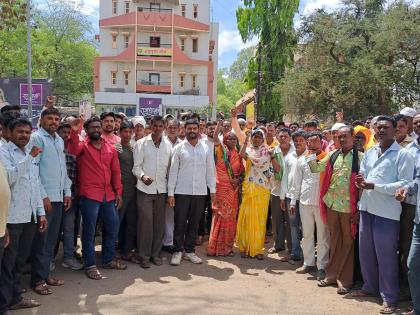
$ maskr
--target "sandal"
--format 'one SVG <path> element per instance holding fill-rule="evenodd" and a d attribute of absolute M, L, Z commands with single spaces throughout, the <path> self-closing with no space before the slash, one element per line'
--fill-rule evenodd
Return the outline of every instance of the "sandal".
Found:
<path fill-rule="evenodd" d="M 355 298 L 365 298 L 374 297 L 376 296 L 372 294 L 364 291 L 362 290 L 356 290 L 358 291 L 354 291 L 350 293 L 351 296 Z"/>
<path fill-rule="evenodd" d="M 260 254 L 256 255 L 257 260 L 264 260 L 264 255 L 263 254 Z"/>
<path fill-rule="evenodd" d="M 234 255 L 235 255 L 233 251 L 231 251 L 226 255 L 229 257 L 234 257 Z"/>
<path fill-rule="evenodd" d="M 248 258 L 249 257 L 245 252 L 241 252 L 241 258 Z"/>
<path fill-rule="evenodd" d="M 270 254 L 278 253 L 282 251 L 283 251 L 285 250 L 281 248 L 277 248 L 273 247 L 267 250 L 269 251 L 266 251 Z"/>
<path fill-rule="evenodd" d="M 46 281 L 47 284 L 51 286 L 60 286 L 64 285 L 64 280 L 60 280 L 52 277 L 48 277 Z"/>
<path fill-rule="evenodd" d="M 141 260 L 139 256 L 134 252 L 130 252 L 128 255 L 120 257 L 124 260 L 135 264 L 140 264 L 141 262 Z"/>
<path fill-rule="evenodd" d="M 157 258 L 153 258 L 153 256 L 150 260 L 153 264 L 157 266 L 161 266 L 163 263 L 162 259 L 158 257 Z"/>
<path fill-rule="evenodd" d="M 115 260 L 115 259 L 110 262 L 106 264 L 103 264 L 102 267 L 104 269 L 124 270 L 127 269 L 127 265 L 126 265 L 119 260 Z"/>
<path fill-rule="evenodd" d="M 383 302 L 382 307 L 379 312 L 382 314 L 393 314 L 396 310 L 396 308 L 397 304 L 395 303 Z"/>
<path fill-rule="evenodd" d="M 101 280 L 103 278 L 102 275 L 96 267 L 92 267 L 90 268 L 85 270 L 85 272 L 88 278 L 94 280 Z"/>
<path fill-rule="evenodd" d="M 350 291 L 351 290 L 342 286 L 340 286 L 337 290 L 337 294 L 341 295 L 345 295 L 349 293 Z"/>
<path fill-rule="evenodd" d="M 320 287 L 326 287 L 334 285 L 334 283 L 328 281 L 324 279 L 325 280 L 320 280 L 317 282 L 317 286 Z"/>
<path fill-rule="evenodd" d="M 52 294 L 52 290 L 50 289 L 45 281 L 42 281 L 38 283 L 33 287 L 33 291 L 40 295 L 50 295 Z"/>
<path fill-rule="evenodd" d="M 14 310 L 31 308 L 38 307 L 42 304 L 37 301 L 32 299 L 27 299 L 23 298 L 21 301 L 9 307 L 9 310 Z"/>

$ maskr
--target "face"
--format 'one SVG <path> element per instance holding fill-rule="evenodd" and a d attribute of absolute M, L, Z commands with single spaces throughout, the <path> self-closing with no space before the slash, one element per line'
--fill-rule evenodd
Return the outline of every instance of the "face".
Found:
<path fill-rule="evenodd" d="M 398 121 L 397 122 L 397 126 L 395 130 L 395 137 L 398 142 L 401 142 L 405 138 L 409 131 L 408 124 L 404 121 L 400 120 Z"/>
<path fill-rule="evenodd" d="M 179 128 L 178 135 L 179 138 L 184 139 L 186 137 L 186 133 L 185 124 L 181 124 Z"/>
<path fill-rule="evenodd" d="M 349 151 L 353 148 L 354 144 L 354 139 L 352 135 L 351 136 L 351 132 L 350 128 L 340 128 L 338 131 L 338 137 L 340 145 L 343 151 L 344 150 Z"/>
<path fill-rule="evenodd" d="M 367 119 L 365 122 L 364 127 L 365 125 L 365 127 L 370 129 L 371 123 L 371 119 Z"/>
<path fill-rule="evenodd" d="M 41 127 L 51 134 L 56 132 L 58 128 L 60 121 L 60 116 L 56 115 L 47 115 L 42 118 L 41 119 Z"/>
<path fill-rule="evenodd" d="M 360 151 L 364 151 L 364 147 L 366 143 L 366 138 L 365 136 L 361 131 L 354 136 L 354 144 L 357 150 Z"/>
<path fill-rule="evenodd" d="M 328 142 L 330 142 L 332 138 L 332 135 L 330 131 L 326 130 L 325 129 L 322 133 L 323 135 L 323 139 Z"/>
<path fill-rule="evenodd" d="M 309 137 L 307 141 L 308 142 L 308 146 L 309 150 L 316 151 L 314 152 L 321 151 L 322 146 L 321 139 L 317 136 L 311 136 L 313 137 Z"/>
<path fill-rule="evenodd" d="M 105 133 L 111 133 L 114 131 L 115 127 L 115 119 L 111 116 L 106 116 L 101 122 L 102 131 Z"/>
<path fill-rule="evenodd" d="M 299 154 L 302 154 L 306 149 L 306 145 L 307 143 L 305 138 L 303 137 L 298 137 L 293 140 L 296 150 Z"/>
<path fill-rule="evenodd" d="M 145 136 L 147 136 L 152 133 L 152 129 L 151 129 L 150 125 L 146 125 L 145 132 Z"/>
<path fill-rule="evenodd" d="M 291 125 L 290 128 L 291 132 L 293 133 L 297 131 L 298 130 L 298 126 L 296 125 Z"/>
<path fill-rule="evenodd" d="M 61 138 L 65 141 L 67 141 L 68 138 L 70 134 L 71 128 L 63 127 L 58 133 Z"/>
<path fill-rule="evenodd" d="M 152 134 L 159 137 L 161 136 L 165 128 L 164 126 L 164 122 L 162 121 L 156 121 L 152 124 L 151 128 L 152 130 Z"/>
<path fill-rule="evenodd" d="M 262 145 L 264 141 L 263 135 L 259 132 L 255 134 L 251 137 L 251 142 L 254 147 L 258 147 Z"/>
<path fill-rule="evenodd" d="M 395 130 L 392 124 L 392 122 L 385 120 L 381 120 L 376 123 L 376 127 L 378 131 L 377 134 L 378 141 L 382 143 L 389 142 L 393 140 L 395 135 Z"/>
<path fill-rule="evenodd" d="M 14 128 L 10 133 L 10 141 L 20 148 L 23 148 L 29 143 L 31 135 L 31 127 L 26 125 L 22 125 Z"/>
<path fill-rule="evenodd" d="M 231 123 L 228 121 L 224 121 L 223 124 L 223 134 L 226 134 L 232 130 Z"/>
<path fill-rule="evenodd" d="M 337 130 L 335 130 L 331 132 L 332 136 L 332 139 L 337 150 L 340 146 L 340 142 L 338 137 L 339 133 L 339 131 Z"/>
<path fill-rule="evenodd" d="M 121 122 L 122 124 L 122 119 L 120 118 L 115 118 L 114 131 L 118 131 L 120 130 Z"/>
<path fill-rule="evenodd" d="M 241 130 L 243 131 L 246 127 L 246 122 L 240 122 L 239 125 Z"/>
<path fill-rule="evenodd" d="M 267 137 L 269 138 L 273 138 L 275 134 L 276 131 L 274 126 L 270 125 L 269 125 L 266 127 L 267 131 Z"/>
<path fill-rule="evenodd" d="M 413 120 L 413 125 L 414 131 L 420 138 L 420 115 L 416 115 Z"/>
<path fill-rule="evenodd" d="M 211 138 L 213 138 L 216 127 L 217 126 L 213 125 L 208 127 L 207 128 L 207 136 Z"/>
<path fill-rule="evenodd" d="M 236 147 L 237 143 L 238 143 L 237 138 L 234 134 L 230 133 L 229 134 L 226 139 L 226 144 L 229 149 L 230 150 L 234 149 Z"/>
<path fill-rule="evenodd" d="M 139 139 L 143 138 L 145 134 L 145 129 L 143 125 L 141 124 L 137 124 L 134 128 L 134 133 L 136 138 Z"/>
<path fill-rule="evenodd" d="M 119 134 L 122 142 L 130 142 L 131 138 L 132 140 L 133 133 L 133 129 L 129 128 L 125 128 L 121 130 Z"/>
<path fill-rule="evenodd" d="M 95 141 L 100 139 L 101 137 L 101 132 L 102 128 L 101 126 L 101 122 L 95 121 L 93 122 L 91 122 L 87 128 L 86 131 L 88 135 L 89 139 Z"/>
<path fill-rule="evenodd" d="M 186 132 L 186 136 L 188 140 L 194 140 L 198 138 L 199 131 L 199 127 L 195 124 L 189 124 L 188 126 L 187 124 L 185 128 Z"/>
<path fill-rule="evenodd" d="M 290 142 L 291 138 L 287 132 L 281 131 L 280 131 L 277 136 L 277 138 L 280 144 L 280 146 L 285 146 L 290 144 Z"/>
<path fill-rule="evenodd" d="M 166 132 L 168 136 L 173 137 L 177 137 L 178 135 L 178 129 L 179 131 L 178 124 L 174 121 L 169 121 L 167 124 Z"/>
<path fill-rule="evenodd" d="M 201 134 L 205 134 L 206 132 L 206 122 L 204 120 L 200 120 L 199 125 L 199 129 Z"/>
<path fill-rule="evenodd" d="M 254 120 L 250 118 L 248 118 L 246 122 L 246 128 L 248 129 L 252 129 L 254 124 Z"/>

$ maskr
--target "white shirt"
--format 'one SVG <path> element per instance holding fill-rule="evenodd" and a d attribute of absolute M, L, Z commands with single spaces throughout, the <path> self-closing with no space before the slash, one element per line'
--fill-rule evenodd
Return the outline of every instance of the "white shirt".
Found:
<path fill-rule="evenodd" d="M 292 184 L 294 168 L 296 164 L 298 157 L 296 152 L 295 150 L 286 155 L 284 159 L 284 169 L 282 181 L 281 186 L 280 199 L 283 200 L 287 197 L 288 198 L 292 198 L 290 191 L 291 186 L 292 188 Z"/>
<path fill-rule="evenodd" d="M 152 135 L 148 135 L 148 136 L 139 140 L 138 141 L 134 149 L 134 162 L 133 173 L 137 178 L 137 189 L 145 193 L 150 194 L 167 193 L 167 175 L 170 162 L 172 146 L 163 136 L 158 149 L 153 142 Z M 142 176 L 149 176 L 153 181 L 149 186 L 145 185 L 141 179 Z"/>
<path fill-rule="evenodd" d="M 285 164 L 286 163 L 285 159 L 289 156 L 294 152 L 295 152 L 295 148 L 292 144 L 289 148 L 288 152 L 284 156 L 280 146 L 275 147 L 275 152 L 280 154 L 282 157 L 282 163 L 281 168 L 283 169 L 283 173 L 282 180 L 280 181 L 274 179 L 274 185 L 272 189 L 271 193 L 273 196 L 280 197 L 282 196 L 281 192 L 282 188 L 282 185 L 285 185 L 287 190 L 287 184 L 288 176 L 290 176 L 286 173 L 286 169 Z M 282 199 L 284 200 L 285 196 L 284 194 Z"/>
<path fill-rule="evenodd" d="M 207 187 L 209 188 L 211 193 L 215 193 L 216 189 L 215 166 L 213 154 L 207 145 L 203 141 L 199 141 L 195 146 L 191 145 L 188 140 L 184 140 L 173 148 L 172 154 L 171 165 L 169 173 L 168 186 L 168 196 L 174 196 L 174 194 L 191 195 L 207 195 Z"/>
<path fill-rule="evenodd" d="M 290 205 L 296 205 L 296 201 L 299 200 L 300 204 L 314 206 L 319 206 L 320 190 L 320 173 L 312 173 L 308 164 L 306 161 L 306 155 L 304 154 L 298 158 L 292 176 L 292 185 L 290 188 L 290 192 L 292 196 Z"/>

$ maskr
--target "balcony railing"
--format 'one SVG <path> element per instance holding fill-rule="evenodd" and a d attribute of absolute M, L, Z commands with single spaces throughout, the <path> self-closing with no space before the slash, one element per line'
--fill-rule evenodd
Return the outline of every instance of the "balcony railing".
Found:
<path fill-rule="evenodd" d="M 172 44 L 160 44 L 160 46 L 158 47 L 152 47 L 149 42 L 145 43 L 140 43 L 142 42 L 138 43 L 137 44 L 138 47 L 156 48 L 171 48 L 172 46 Z"/>
<path fill-rule="evenodd" d="M 138 84 L 139 83 L 143 85 L 154 86 L 170 86 L 171 84 L 172 83 L 163 81 L 155 82 L 147 80 L 139 80 Z"/>
<path fill-rule="evenodd" d="M 188 95 L 199 96 L 200 94 L 200 89 L 198 88 L 194 88 L 196 89 L 189 89 L 189 90 L 173 92 L 174 95 Z"/>
<path fill-rule="evenodd" d="M 172 11 L 172 9 L 158 8 L 152 8 L 138 7 L 138 11 L 141 12 L 156 12 L 167 13 L 171 13 Z"/>

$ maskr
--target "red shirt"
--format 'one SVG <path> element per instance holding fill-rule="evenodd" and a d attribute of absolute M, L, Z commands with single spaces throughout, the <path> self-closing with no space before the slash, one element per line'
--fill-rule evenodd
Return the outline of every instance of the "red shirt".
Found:
<path fill-rule="evenodd" d="M 103 140 L 100 150 L 93 146 L 88 139 L 81 141 L 78 134 L 72 130 L 70 134 L 67 149 L 69 153 L 77 157 L 79 189 L 79 195 L 99 202 L 106 200 L 107 202 L 115 200 L 115 195 L 122 196 L 122 188 L 120 166 L 117 152 L 114 146 Z"/>

